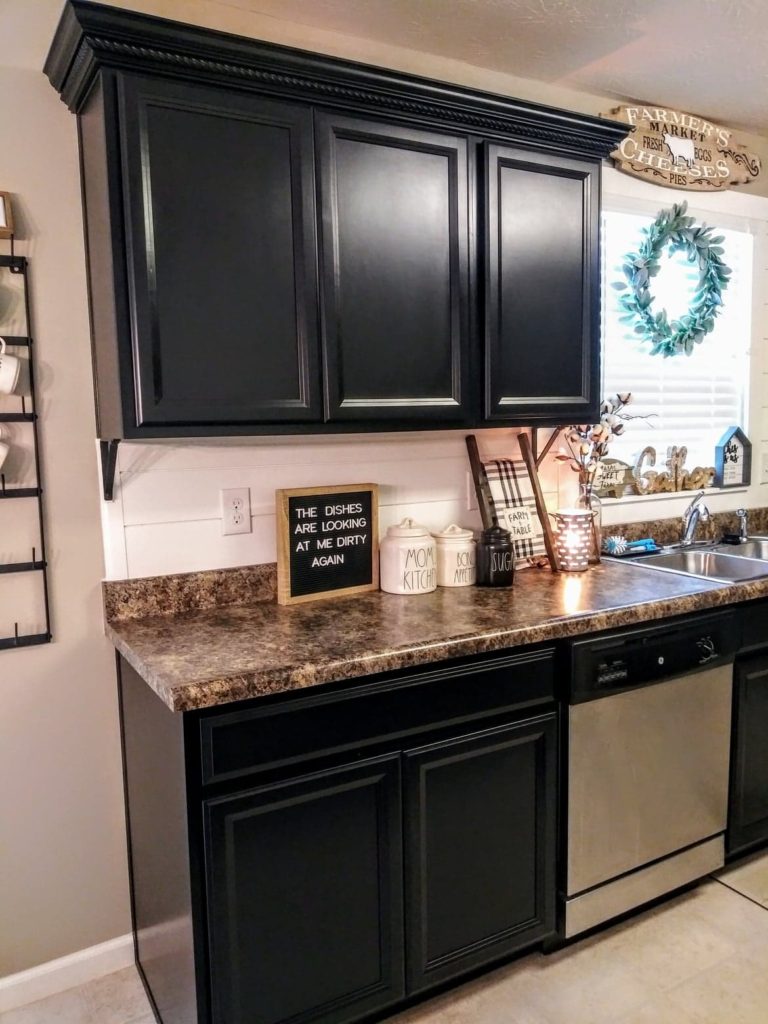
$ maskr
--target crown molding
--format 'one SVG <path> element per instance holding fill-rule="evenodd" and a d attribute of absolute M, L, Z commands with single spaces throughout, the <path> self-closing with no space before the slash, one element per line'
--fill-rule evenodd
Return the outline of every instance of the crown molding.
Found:
<path fill-rule="evenodd" d="M 606 157 L 626 133 L 625 126 L 610 121 L 391 71 L 196 27 L 80 0 L 67 0 L 43 70 L 70 109 L 79 113 L 97 76 L 103 69 L 152 73 L 254 91 L 264 94 L 369 113 L 381 113 L 425 124 L 514 139 L 541 148 L 558 149 L 594 157 Z"/>

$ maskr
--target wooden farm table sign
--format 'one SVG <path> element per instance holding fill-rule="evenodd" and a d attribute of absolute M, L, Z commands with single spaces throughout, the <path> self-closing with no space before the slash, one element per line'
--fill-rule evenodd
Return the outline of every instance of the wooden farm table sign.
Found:
<path fill-rule="evenodd" d="M 276 490 L 278 597 L 279 604 L 292 604 L 325 598 L 377 590 L 379 583 L 378 539 L 378 487 L 374 484 L 352 484 Z"/>
<path fill-rule="evenodd" d="M 638 105 L 625 105 L 612 110 L 610 116 L 626 123 L 630 131 L 611 155 L 617 167 L 625 172 L 655 183 L 681 189 L 703 192 L 722 190 L 754 181 L 761 171 L 760 159 L 735 139 L 732 132 L 701 117 L 666 108 Z"/>

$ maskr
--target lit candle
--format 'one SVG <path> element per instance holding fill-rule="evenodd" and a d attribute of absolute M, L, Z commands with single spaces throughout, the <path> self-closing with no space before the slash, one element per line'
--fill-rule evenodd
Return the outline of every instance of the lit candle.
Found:
<path fill-rule="evenodd" d="M 556 521 L 555 546 L 559 562 L 562 569 L 569 572 L 586 570 L 588 566 L 592 535 L 591 526 L 594 513 L 590 510 L 578 509 L 563 509 L 551 514 Z"/>

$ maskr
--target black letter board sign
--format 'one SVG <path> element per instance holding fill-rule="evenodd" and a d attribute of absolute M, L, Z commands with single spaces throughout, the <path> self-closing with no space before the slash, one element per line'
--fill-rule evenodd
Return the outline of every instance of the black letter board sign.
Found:
<path fill-rule="evenodd" d="M 379 574 L 378 553 L 378 487 L 374 484 L 352 484 L 298 489 L 281 489 L 276 492 L 277 516 L 278 598 L 279 604 L 290 604 L 378 589 Z"/>

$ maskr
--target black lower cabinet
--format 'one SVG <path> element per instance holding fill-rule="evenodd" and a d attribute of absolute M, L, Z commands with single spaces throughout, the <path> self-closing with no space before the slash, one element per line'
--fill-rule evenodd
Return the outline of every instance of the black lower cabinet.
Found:
<path fill-rule="evenodd" d="M 170 712 L 129 665 L 119 661 L 134 922 L 138 963 L 162 1024 L 347 1024 L 395 1010 L 409 997 L 525 948 L 554 933 L 557 718 L 554 700 L 554 651 L 537 649 L 455 662 L 445 666 L 286 698 L 257 700 L 180 714 Z"/>
<path fill-rule="evenodd" d="M 205 803 L 209 899 L 213 1017 L 216 1024 L 282 1024 L 289 1021 L 335 1022 L 349 1021 L 394 1002 L 403 995 L 401 821 L 398 755 L 393 755 L 306 776 L 284 783 Z"/>
<path fill-rule="evenodd" d="M 768 653 L 737 661 L 734 679 L 734 702 L 729 823 L 727 838 L 727 853 L 734 854 L 768 839 L 768 717 Z"/>
<path fill-rule="evenodd" d="M 556 716 L 552 713 L 532 723 L 511 725 L 409 751 L 405 753 L 408 988 L 413 993 L 510 953 L 554 931 L 554 870 L 556 767 Z"/>

